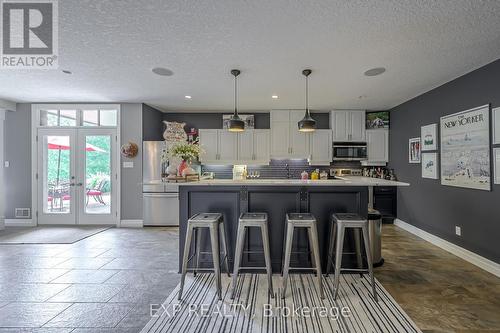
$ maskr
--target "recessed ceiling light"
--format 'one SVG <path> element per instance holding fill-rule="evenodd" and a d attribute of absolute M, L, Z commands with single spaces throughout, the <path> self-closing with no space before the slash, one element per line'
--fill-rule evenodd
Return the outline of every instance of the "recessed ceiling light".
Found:
<path fill-rule="evenodd" d="M 365 76 L 376 76 L 381 74 L 385 72 L 386 70 L 386 68 L 382 67 L 376 67 L 378 68 L 373 68 L 366 71 L 364 73 Z"/>
<path fill-rule="evenodd" d="M 72 74 L 72 72 L 68 70 L 62 70 L 63 73 L 68 74 Z"/>
<path fill-rule="evenodd" d="M 272 95 L 272 97 L 271 95 L 272 99 L 277 99 L 280 97 L 277 95 Z"/>
<path fill-rule="evenodd" d="M 192 96 L 189 95 L 185 95 L 185 99 L 192 99 Z"/>
<path fill-rule="evenodd" d="M 160 67 L 156 67 L 152 69 L 152 72 L 158 75 L 163 76 L 172 76 L 174 74 L 173 71 L 170 70 L 166 68 Z"/>

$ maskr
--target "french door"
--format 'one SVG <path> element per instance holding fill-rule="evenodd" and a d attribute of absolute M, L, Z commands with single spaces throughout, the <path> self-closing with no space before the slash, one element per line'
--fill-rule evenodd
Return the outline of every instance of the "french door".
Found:
<path fill-rule="evenodd" d="M 81 224 L 118 224 L 116 184 L 117 180 L 116 141 L 116 129 L 96 128 L 39 128 L 38 136 L 38 224 L 64 224 L 68 225 Z"/>

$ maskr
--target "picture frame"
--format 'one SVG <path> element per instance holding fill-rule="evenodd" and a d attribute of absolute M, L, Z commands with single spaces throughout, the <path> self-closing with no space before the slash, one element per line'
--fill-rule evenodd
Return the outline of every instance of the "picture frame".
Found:
<path fill-rule="evenodd" d="M 498 107 L 492 110 L 493 130 L 493 144 L 500 144 L 500 107 Z"/>
<path fill-rule="evenodd" d="M 498 147 L 493 149 L 494 175 L 494 184 L 500 184 L 500 147 Z"/>
<path fill-rule="evenodd" d="M 366 112 L 366 117 L 365 115 L 366 123 L 366 129 L 374 129 L 389 128 L 390 126 L 390 112 L 388 111 L 369 111 L 371 112 Z"/>
<path fill-rule="evenodd" d="M 239 114 L 239 116 L 245 123 L 245 128 L 248 129 L 254 129 L 255 127 L 255 116 L 252 114 Z M 223 114 L 222 119 L 223 117 L 223 129 L 228 129 L 229 127 L 229 121 L 233 114 Z"/>
<path fill-rule="evenodd" d="M 437 123 L 433 123 L 435 124 L 426 125 L 421 127 L 421 148 L 422 152 L 425 151 L 434 151 L 438 149 L 437 141 L 438 141 L 437 127 Z"/>
<path fill-rule="evenodd" d="M 422 177 L 422 178 L 435 179 L 439 179 L 438 172 L 438 153 L 434 152 L 435 153 L 422 153 L 421 157 Z"/>
<path fill-rule="evenodd" d="M 490 104 L 481 106 L 441 117 L 440 120 L 440 146 L 441 152 L 440 161 L 441 185 L 473 189 L 491 191 L 491 181 L 492 183 L 491 170 L 490 111 Z"/>
<path fill-rule="evenodd" d="M 409 141 L 409 153 L 408 151 L 409 157 L 409 163 L 420 163 L 421 161 L 421 141 L 420 137 L 415 137 L 417 138 L 410 138 Z"/>

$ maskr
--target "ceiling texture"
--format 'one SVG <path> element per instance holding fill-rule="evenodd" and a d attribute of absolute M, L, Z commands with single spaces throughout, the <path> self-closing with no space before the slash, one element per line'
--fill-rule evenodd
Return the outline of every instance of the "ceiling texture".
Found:
<path fill-rule="evenodd" d="M 239 77 L 239 106 L 241 110 L 258 111 L 304 107 L 304 79 L 301 70 L 309 67 L 313 71 L 309 78 L 310 106 L 313 110 L 329 110 L 335 108 L 367 109 L 374 110 L 387 109 L 495 60 L 500 57 L 500 1 L 462 0 L 419 1 L 413 0 L 335 0 L 251 0 L 199 1 L 177 0 L 60 0 L 59 5 L 59 70 L 0 70 L 0 98 L 23 102 L 144 102 L 166 111 L 229 111 L 233 106 L 233 78 L 229 71 L 234 67 L 243 71 Z M 151 73 L 153 67 L 164 67 L 174 71 L 174 76 L 163 77 Z M 362 74 L 373 67 L 386 67 L 387 71 L 380 76 L 368 77 Z M 62 69 L 72 71 L 71 75 L 62 73 Z"/>

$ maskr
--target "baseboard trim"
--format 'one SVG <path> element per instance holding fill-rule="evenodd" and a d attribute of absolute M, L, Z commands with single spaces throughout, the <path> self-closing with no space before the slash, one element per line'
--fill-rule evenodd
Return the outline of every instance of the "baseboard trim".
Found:
<path fill-rule="evenodd" d="M 121 220 L 120 223 L 120 227 L 129 228 L 142 228 L 143 226 L 143 220 Z"/>
<path fill-rule="evenodd" d="M 28 227 L 33 227 L 37 225 L 33 219 L 5 219 L 5 226 L 7 227 L 11 226 Z"/>
<path fill-rule="evenodd" d="M 480 268 L 485 270 L 498 277 L 500 277 L 500 264 L 494 262 L 477 254 L 427 232 L 412 225 L 399 219 L 395 219 L 394 224 L 399 227 L 431 243 L 479 267 Z"/>

